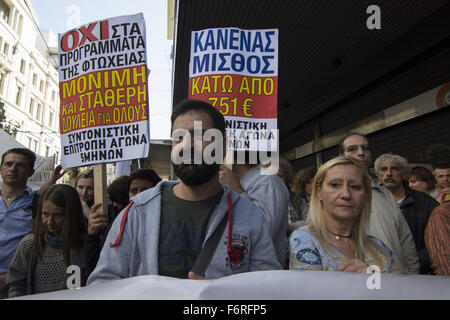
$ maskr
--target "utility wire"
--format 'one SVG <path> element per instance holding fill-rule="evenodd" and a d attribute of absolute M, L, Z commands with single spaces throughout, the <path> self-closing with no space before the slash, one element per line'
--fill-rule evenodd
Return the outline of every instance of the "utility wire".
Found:
<path fill-rule="evenodd" d="M 24 133 L 41 134 L 54 134 L 59 135 L 60 133 L 56 131 L 53 130 L 43 131 L 36 132 L 27 130 L 16 130 L 16 132 Z M 0 124 L 5 125 L 10 125 L 11 127 L 11 123 L 5 122 L 0 122 Z"/>
<path fill-rule="evenodd" d="M 30 8 L 28 4 L 28 1 L 24 0 L 26 1 L 24 1 L 29 11 L 33 21 L 35 25 L 41 36 L 41 37 L 49 52 L 49 56 L 51 57 L 55 64 L 55 68 L 58 68 L 58 64 L 53 55 L 51 55 L 51 51 L 40 29 L 36 21 Z"/>

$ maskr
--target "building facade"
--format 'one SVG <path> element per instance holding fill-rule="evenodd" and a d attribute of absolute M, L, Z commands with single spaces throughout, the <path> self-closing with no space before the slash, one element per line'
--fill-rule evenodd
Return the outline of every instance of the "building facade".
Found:
<path fill-rule="evenodd" d="M 59 163 L 61 152 L 58 123 L 59 115 L 59 92 L 57 66 L 57 59 L 51 56 L 50 48 L 57 47 L 57 38 L 51 31 L 44 31 L 41 35 L 35 25 L 40 22 L 30 0 L 0 0 L 0 100 L 4 103 L 5 115 L 8 122 L 19 127 L 15 137 L 17 141 L 41 156 L 46 157 L 55 155 L 55 160 Z"/>

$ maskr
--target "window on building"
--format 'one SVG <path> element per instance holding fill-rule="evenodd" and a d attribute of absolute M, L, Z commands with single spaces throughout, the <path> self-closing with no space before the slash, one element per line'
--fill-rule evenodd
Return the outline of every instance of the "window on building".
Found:
<path fill-rule="evenodd" d="M 51 112 L 49 113 L 48 126 L 53 129 L 53 119 L 54 115 L 53 112 Z"/>
<path fill-rule="evenodd" d="M 13 30 L 16 30 L 18 18 L 18 12 L 19 11 L 15 10 L 12 18 L 12 26 Z"/>
<path fill-rule="evenodd" d="M 0 0 L 0 18 L 4 20 L 8 23 L 9 23 L 10 13 L 10 8 L 6 3 L 4 0 Z"/>
<path fill-rule="evenodd" d="M 42 104 L 38 104 L 37 107 L 36 116 L 36 120 L 40 121 L 41 119 L 42 108 Z"/>
<path fill-rule="evenodd" d="M 52 94 L 51 98 L 53 102 L 55 102 L 56 94 L 57 93 L 53 90 L 52 89 Z"/>
<path fill-rule="evenodd" d="M 26 63 L 24 59 L 21 59 L 20 70 L 21 73 L 24 74 L 25 74 L 26 68 Z"/>
<path fill-rule="evenodd" d="M 3 49 L 3 52 L 7 57 L 9 53 L 9 44 L 5 41 Z"/>
<path fill-rule="evenodd" d="M 37 75 L 35 72 L 33 75 L 32 82 L 33 86 L 36 86 L 37 82 Z"/>
<path fill-rule="evenodd" d="M 33 115 L 35 100 L 32 98 L 31 98 L 29 107 L 29 111 L 30 115 Z"/>
<path fill-rule="evenodd" d="M 23 17 L 21 14 L 19 17 L 18 27 L 17 32 L 20 37 L 22 35 L 23 23 Z"/>
<path fill-rule="evenodd" d="M 3 92 L 5 80 L 6 75 L 4 73 L 0 73 L 0 94 L 3 94 Z"/>
<path fill-rule="evenodd" d="M 22 98 L 23 89 L 22 87 L 18 85 L 17 87 L 16 104 L 16 105 L 20 106 Z"/>
<path fill-rule="evenodd" d="M 30 138 L 32 137 L 27 137 L 28 143 L 28 148 L 34 152 L 37 153 L 38 141 L 34 139 Z"/>
<path fill-rule="evenodd" d="M 49 157 L 50 153 L 50 148 L 51 147 L 47 146 L 45 148 L 46 152 L 45 150 L 45 157 Z"/>
<path fill-rule="evenodd" d="M 42 92 L 43 92 L 44 85 L 44 81 L 42 80 L 40 80 L 39 90 Z"/>

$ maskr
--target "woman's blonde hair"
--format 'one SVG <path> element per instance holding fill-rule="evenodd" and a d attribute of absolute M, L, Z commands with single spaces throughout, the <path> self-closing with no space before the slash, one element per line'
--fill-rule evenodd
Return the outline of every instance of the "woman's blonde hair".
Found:
<path fill-rule="evenodd" d="M 319 168 L 313 182 L 313 187 L 310 204 L 310 211 L 308 219 L 309 228 L 314 234 L 325 251 L 329 252 L 336 250 L 333 245 L 333 237 L 327 229 L 327 216 L 322 202 L 319 198 L 319 193 L 329 170 L 338 165 L 350 165 L 358 168 L 363 179 L 363 186 L 366 195 L 364 205 L 360 213 L 353 223 L 351 231 L 351 235 L 354 240 L 358 258 L 364 260 L 364 252 L 369 251 L 375 257 L 373 245 L 373 241 L 367 242 L 367 231 L 370 217 L 372 196 L 371 180 L 367 172 L 366 168 L 362 166 L 359 162 L 351 158 L 343 156 L 340 156 L 327 162 L 321 166 Z"/>

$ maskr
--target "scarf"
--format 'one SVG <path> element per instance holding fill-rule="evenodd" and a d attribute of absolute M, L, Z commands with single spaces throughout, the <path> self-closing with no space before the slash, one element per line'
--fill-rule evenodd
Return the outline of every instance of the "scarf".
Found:
<path fill-rule="evenodd" d="M 61 238 L 56 236 L 51 233 L 46 229 L 44 232 L 44 239 L 46 244 L 47 244 L 54 249 L 61 249 L 63 245 L 63 242 Z"/>

